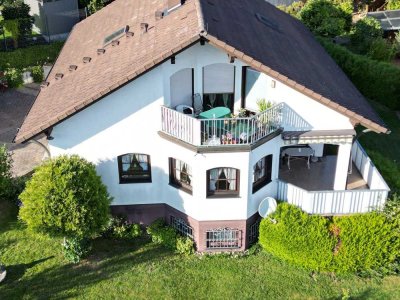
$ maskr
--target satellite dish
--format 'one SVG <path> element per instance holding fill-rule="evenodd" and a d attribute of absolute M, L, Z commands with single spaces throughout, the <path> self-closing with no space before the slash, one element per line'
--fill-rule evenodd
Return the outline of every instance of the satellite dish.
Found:
<path fill-rule="evenodd" d="M 268 198 L 263 199 L 260 204 L 258 210 L 259 215 L 264 218 L 271 214 L 275 211 L 277 207 L 277 203 L 275 199 L 271 197 L 266 197 Z"/>

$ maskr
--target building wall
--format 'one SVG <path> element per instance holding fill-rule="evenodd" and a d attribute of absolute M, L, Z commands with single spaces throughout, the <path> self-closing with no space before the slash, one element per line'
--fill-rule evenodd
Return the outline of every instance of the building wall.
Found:
<path fill-rule="evenodd" d="M 100 175 L 114 199 L 112 205 L 155 204 L 165 203 L 199 221 L 228 220 L 246 220 L 255 213 L 261 200 L 267 196 L 275 196 L 276 190 L 273 182 L 252 195 L 252 170 L 255 163 L 267 154 L 274 154 L 272 179 L 278 178 L 279 162 L 279 151 L 282 144 L 281 138 L 277 137 L 250 152 L 197 153 L 162 138 L 158 133 L 161 128 L 161 106 L 171 104 L 170 77 L 178 71 L 187 68 L 194 68 L 194 93 L 202 93 L 202 67 L 215 63 L 229 63 L 229 58 L 225 53 L 209 45 L 202 46 L 198 44 L 177 55 L 174 64 L 168 61 L 54 127 L 52 133 L 54 140 L 48 142 L 52 156 L 63 154 L 79 154 L 95 164 Z M 277 82 L 275 89 L 267 89 L 269 99 L 278 102 L 284 100 L 316 128 L 321 129 L 343 129 L 351 125 L 346 118 L 284 86 Z M 232 167 L 240 170 L 240 192 L 238 197 L 230 198 L 206 198 L 206 171 L 217 167 Z M 151 155 L 152 183 L 119 184 L 117 157 L 126 153 L 142 153 Z M 168 157 L 178 158 L 191 166 L 193 175 L 193 196 L 169 185 Z M 242 62 L 236 59 L 234 63 L 235 69 L 235 108 L 239 108 L 241 101 L 241 82 Z"/>

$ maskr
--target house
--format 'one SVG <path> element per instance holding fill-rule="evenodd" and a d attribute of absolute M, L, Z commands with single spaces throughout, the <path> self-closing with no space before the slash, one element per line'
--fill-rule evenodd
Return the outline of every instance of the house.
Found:
<path fill-rule="evenodd" d="M 48 136 L 51 155 L 77 154 L 93 162 L 114 199 L 111 208 L 114 214 L 126 214 L 131 221 L 147 224 L 158 218 L 163 218 L 183 234 L 194 238 L 198 250 L 245 249 L 257 236 L 259 220 L 258 206 L 265 197 L 270 196 L 295 204 L 311 214 L 336 215 L 368 211 L 384 204 L 389 188 L 355 138 L 355 125 L 362 125 L 367 130 L 384 134 L 390 131 L 360 93 L 304 26 L 298 21 L 263 0 L 246 0 L 130 1 L 118 0 L 75 26 L 15 139 L 16 143 L 24 143 L 44 132 Z M 272 107 L 262 112 L 257 111 L 261 98 L 272 103 Z M 234 116 L 242 107 L 247 111 L 239 117 Z"/>
<path fill-rule="evenodd" d="M 78 5 L 78 0 L 25 0 L 23 1 L 31 7 L 30 13 L 34 18 L 34 23 L 33 30 L 44 36 L 48 40 L 61 40 L 66 39 L 73 26 L 80 21 Z"/>

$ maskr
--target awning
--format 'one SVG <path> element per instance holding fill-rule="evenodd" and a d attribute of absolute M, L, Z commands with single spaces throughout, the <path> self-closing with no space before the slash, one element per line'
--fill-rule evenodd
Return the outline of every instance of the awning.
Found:
<path fill-rule="evenodd" d="M 302 144 L 317 144 L 321 143 L 332 144 L 351 144 L 356 133 L 352 128 L 348 130 L 323 130 L 301 131 L 283 131 L 282 136 L 285 145 Z"/>

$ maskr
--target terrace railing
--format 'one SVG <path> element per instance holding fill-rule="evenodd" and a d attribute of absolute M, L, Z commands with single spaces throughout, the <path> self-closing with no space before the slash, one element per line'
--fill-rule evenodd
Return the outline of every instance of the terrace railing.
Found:
<path fill-rule="evenodd" d="M 388 190 L 381 189 L 373 190 L 365 189 L 361 190 L 321 191 L 308 191 L 294 185 L 278 180 L 277 198 L 299 207 L 306 212 L 311 214 L 330 215 L 339 215 L 357 213 L 365 213 L 373 210 L 382 208 L 388 196 Z"/>
<path fill-rule="evenodd" d="M 310 125 L 288 106 L 284 103 L 280 103 L 263 112 L 250 117 L 240 118 L 206 119 L 197 119 L 189 115 L 186 115 L 164 106 L 162 108 L 162 131 L 172 136 L 190 144 L 197 146 L 241 145 L 248 145 L 256 142 L 281 128 L 288 128 L 288 130 L 310 130 Z"/>

